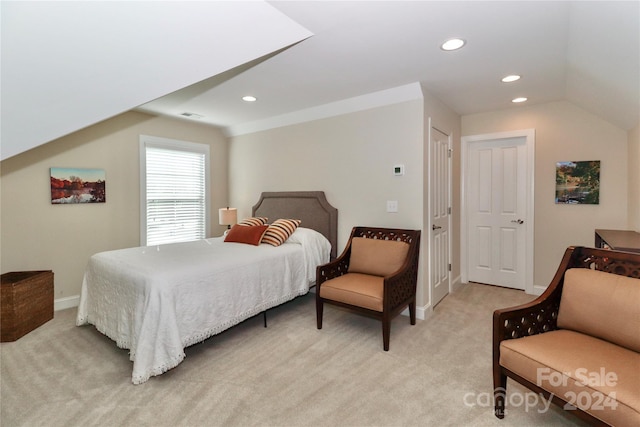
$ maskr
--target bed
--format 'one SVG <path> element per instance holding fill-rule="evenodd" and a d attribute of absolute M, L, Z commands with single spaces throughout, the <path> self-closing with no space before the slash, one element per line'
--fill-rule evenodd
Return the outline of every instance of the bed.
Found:
<path fill-rule="evenodd" d="M 269 217 L 269 222 L 281 218 L 301 219 L 300 225 L 284 244 L 276 247 L 267 244 L 253 245 L 225 242 L 223 236 L 191 242 L 131 248 L 99 253 L 90 258 L 84 275 L 76 322 L 78 326 L 92 324 L 100 332 L 115 341 L 118 347 L 128 349 L 133 366 L 132 383 L 140 384 L 177 366 L 185 357 L 184 348 L 202 341 L 260 313 L 307 293 L 315 283 L 315 267 L 336 257 L 337 229 L 337 210 L 328 203 L 323 192 L 265 192 L 252 210 L 252 217 Z"/>

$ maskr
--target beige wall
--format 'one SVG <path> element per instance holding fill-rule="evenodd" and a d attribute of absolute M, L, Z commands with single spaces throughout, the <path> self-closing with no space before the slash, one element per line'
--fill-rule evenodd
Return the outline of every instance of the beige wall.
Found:
<path fill-rule="evenodd" d="M 249 216 L 253 204 L 257 201 L 262 191 L 288 191 L 320 190 L 325 192 L 329 202 L 339 209 L 338 254 L 344 248 L 352 227 L 360 225 L 422 229 L 423 219 L 423 100 L 415 100 L 241 136 L 232 138 L 230 144 L 229 182 L 232 205 L 238 208 L 240 217 Z M 386 200 L 398 200 L 399 213 L 386 213 Z M 405 164 L 405 176 L 393 176 L 393 167 L 397 164 Z M 427 303 L 419 286 L 418 307 Z"/>
<path fill-rule="evenodd" d="M 460 136 L 532 128 L 536 129 L 535 236 L 535 285 L 546 286 L 554 272 L 565 247 L 574 244 L 593 245 L 593 228 L 639 228 L 640 177 L 636 166 L 640 160 L 640 126 L 627 133 L 566 102 L 466 116 L 461 118 L 424 90 L 425 98 L 232 138 L 229 144 L 217 129 L 182 121 L 129 112 L 0 163 L 0 265 L 2 272 L 35 269 L 53 269 L 56 274 L 56 299 L 78 296 L 83 272 L 89 255 L 100 251 L 139 245 L 139 178 L 138 135 L 145 134 L 211 144 L 212 196 L 212 236 L 223 232 L 217 224 L 216 208 L 227 204 L 227 188 L 232 196 L 230 204 L 239 208 L 239 216 L 248 216 L 261 191 L 306 190 L 324 190 L 329 201 L 339 209 L 339 251 L 343 248 L 352 226 L 359 225 L 402 227 L 423 229 L 426 222 L 428 117 L 440 129 L 453 132 L 453 279 L 459 277 Z M 55 166 L 104 168 L 107 176 L 107 203 L 98 205 L 53 206 L 49 201 L 49 168 Z M 602 160 L 601 204 L 597 206 L 562 206 L 553 204 L 555 162 L 561 160 L 589 160 Z M 429 297 L 425 259 L 427 235 L 423 234 L 423 241 L 418 306 L 429 307 Z M 399 212 L 394 214 L 386 212 L 386 200 L 398 200 Z M 392 167 L 400 163 L 405 164 L 406 174 L 402 177 L 393 176 Z"/>
<path fill-rule="evenodd" d="M 640 232 L 640 124 L 629 132 L 628 137 L 628 170 L 629 178 L 628 189 L 629 194 L 628 198 L 629 210 L 628 229 Z"/>
<path fill-rule="evenodd" d="M 358 225 L 411 227 L 420 228 L 422 224 L 421 210 L 422 202 L 422 105 L 419 100 L 403 103 L 231 138 L 230 146 L 229 183 L 232 204 L 239 208 L 239 217 L 250 215 L 253 204 L 257 201 L 262 191 L 285 191 L 324 190 L 328 200 L 339 209 L 339 245 L 344 247 L 352 227 Z M 399 213 L 386 213 L 386 200 L 398 200 Z M 399 163 L 405 164 L 406 174 L 400 177 L 393 175 L 393 166 Z"/>
<path fill-rule="evenodd" d="M 41 269 L 52 269 L 55 274 L 55 299 L 79 296 L 83 272 L 89 257 L 96 252 L 139 245 L 140 228 L 139 207 L 139 135 L 143 134 L 195 142 L 211 144 L 212 206 L 212 229 L 216 235 L 224 230 L 217 224 L 217 208 L 227 204 L 227 141 L 220 131 L 214 128 L 173 119 L 155 117 L 137 112 L 129 112 L 121 115 L 1 162 L 1 272 Z M 101 168 L 105 170 L 107 203 L 103 204 L 55 205 L 50 204 L 49 167 Z"/>
<path fill-rule="evenodd" d="M 462 117 L 462 136 L 534 128 L 535 132 L 535 190 L 534 195 L 535 217 L 534 286 L 546 287 L 555 273 L 564 250 L 571 245 L 594 246 L 594 228 L 625 229 L 628 225 L 628 177 L 627 173 L 628 139 L 625 131 L 567 102 L 556 102 L 540 105 L 466 116 Z M 601 160 L 601 185 L 599 205 L 558 205 L 554 203 L 556 161 Z"/>

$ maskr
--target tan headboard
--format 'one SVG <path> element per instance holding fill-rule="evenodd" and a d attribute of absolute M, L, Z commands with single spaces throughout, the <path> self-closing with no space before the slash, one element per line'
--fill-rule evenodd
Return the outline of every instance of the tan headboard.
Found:
<path fill-rule="evenodd" d="M 331 253 L 332 259 L 337 257 L 337 224 L 338 210 L 328 202 L 323 191 L 296 191 L 294 192 L 263 192 L 258 202 L 252 209 L 252 215 L 268 217 L 270 222 L 280 218 L 301 219 L 301 227 L 313 229 L 321 233 L 328 239 L 332 246 Z"/>

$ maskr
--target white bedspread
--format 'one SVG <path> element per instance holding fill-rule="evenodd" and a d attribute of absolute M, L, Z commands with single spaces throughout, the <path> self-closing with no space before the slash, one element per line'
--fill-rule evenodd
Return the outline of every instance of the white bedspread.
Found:
<path fill-rule="evenodd" d="M 184 348 L 199 342 L 267 309 L 276 306 L 306 293 L 315 280 L 315 267 L 329 261 L 330 243 L 321 235 L 309 229 L 298 229 L 285 244 L 275 247 L 264 244 L 257 246 L 235 243 L 225 243 L 221 237 L 186 243 L 125 249 L 99 253 L 91 257 L 84 276 L 76 325 L 93 324 L 101 332 L 115 341 L 119 347 L 129 349 L 133 364 L 132 383 L 139 384 L 178 365 L 185 357 Z"/>

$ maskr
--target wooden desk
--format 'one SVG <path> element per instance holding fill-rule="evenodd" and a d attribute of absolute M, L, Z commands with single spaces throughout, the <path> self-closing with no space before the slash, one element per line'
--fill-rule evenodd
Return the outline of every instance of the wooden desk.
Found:
<path fill-rule="evenodd" d="M 595 246 L 598 248 L 608 248 L 619 251 L 640 253 L 640 233 L 628 230 L 611 230 L 595 229 Z"/>

